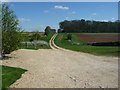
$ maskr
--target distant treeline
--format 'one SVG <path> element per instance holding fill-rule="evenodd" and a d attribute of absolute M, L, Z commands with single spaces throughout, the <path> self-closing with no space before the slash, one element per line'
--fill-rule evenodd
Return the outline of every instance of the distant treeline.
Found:
<path fill-rule="evenodd" d="M 58 32 L 62 32 L 75 33 L 81 33 L 79 32 L 88 33 L 120 33 L 120 29 L 119 31 L 120 27 L 120 21 L 118 20 L 114 22 L 107 22 L 97 21 L 93 21 L 81 19 L 82 20 L 72 20 L 70 21 L 66 20 L 59 23 L 60 30 L 59 28 Z"/>

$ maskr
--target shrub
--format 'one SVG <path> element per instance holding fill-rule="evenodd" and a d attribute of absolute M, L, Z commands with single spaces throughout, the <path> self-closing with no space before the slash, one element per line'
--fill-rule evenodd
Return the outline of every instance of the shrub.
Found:
<path fill-rule="evenodd" d="M 72 35 L 70 34 L 67 35 L 67 40 L 72 40 Z"/>

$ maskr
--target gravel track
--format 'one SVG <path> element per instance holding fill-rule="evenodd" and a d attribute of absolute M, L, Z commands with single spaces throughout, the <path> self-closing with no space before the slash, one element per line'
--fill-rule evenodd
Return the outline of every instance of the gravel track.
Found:
<path fill-rule="evenodd" d="M 50 45 L 52 49 L 47 49 L 31 50 L 21 49 L 13 52 L 9 55 L 13 58 L 10 58 L 7 60 L 2 61 L 3 66 L 4 65 L 18 67 L 29 70 L 24 74 L 22 76 L 22 77 L 9 87 L 14 88 L 117 88 L 118 86 L 118 57 L 113 57 L 97 56 L 85 53 L 72 51 L 64 49 L 59 47 L 54 44 L 54 38 L 56 37 L 56 33 L 51 39 L 50 41 Z"/>

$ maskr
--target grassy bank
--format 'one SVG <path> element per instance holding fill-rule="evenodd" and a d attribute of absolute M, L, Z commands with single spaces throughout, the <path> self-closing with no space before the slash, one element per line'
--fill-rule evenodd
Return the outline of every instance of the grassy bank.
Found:
<path fill-rule="evenodd" d="M 0 70 L 2 67 L 2 86 L 3 90 L 5 88 L 7 88 L 12 84 L 18 79 L 19 79 L 24 72 L 26 71 L 28 71 L 20 68 L 9 67 L 5 66 L 0 66 Z"/>
<path fill-rule="evenodd" d="M 33 49 L 37 50 L 38 49 L 50 49 L 50 46 L 49 45 L 45 45 L 31 46 L 22 45 L 21 44 L 20 49 Z M 45 42 L 49 43 L 49 41 L 54 34 L 55 33 L 51 32 L 47 35 L 49 36 L 45 36 L 44 33 L 41 33 L 39 39 L 40 40 L 47 41 Z M 22 41 L 29 41 L 29 33 L 27 34 L 28 33 L 24 34 L 22 39 L 24 40 Z M 33 34 L 34 34 L 34 33 L 33 32 Z"/>
<path fill-rule="evenodd" d="M 49 42 L 51 38 L 54 34 L 53 32 L 52 32 L 48 34 L 48 36 L 41 35 L 43 36 L 39 38 L 41 39 L 39 40 L 43 40 L 49 43 Z"/>
<path fill-rule="evenodd" d="M 120 52 L 120 51 L 117 46 L 96 46 L 86 45 L 86 43 L 85 42 L 81 42 L 75 33 L 72 33 L 72 41 L 68 41 L 67 38 L 67 34 L 65 33 L 62 33 L 58 34 L 58 35 L 55 40 L 55 44 L 61 47 L 75 51 L 85 52 L 86 53 L 90 53 L 95 55 L 99 55 L 114 56 L 118 56 L 118 52 Z"/>

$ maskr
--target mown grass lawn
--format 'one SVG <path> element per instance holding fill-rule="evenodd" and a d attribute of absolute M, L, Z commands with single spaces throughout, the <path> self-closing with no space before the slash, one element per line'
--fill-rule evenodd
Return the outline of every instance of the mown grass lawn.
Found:
<path fill-rule="evenodd" d="M 72 41 L 70 41 L 66 40 L 67 36 L 67 33 L 59 33 L 56 38 L 55 40 L 55 44 L 61 47 L 75 51 L 85 52 L 86 53 L 90 53 L 95 55 L 99 55 L 112 56 L 118 56 L 118 54 L 120 51 L 118 48 L 120 47 L 114 46 L 94 46 L 88 45 L 84 42 L 81 42 L 75 33 L 71 33 L 72 35 Z"/>
<path fill-rule="evenodd" d="M 2 69 L 2 89 L 9 88 L 9 86 L 15 82 L 16 80 L 20 78 L 22 74 L 26 72 L 28 70 L 20 69 L 22 68 L 17 68 L 5 66 L 0 66 L 0 69 Z"/>

